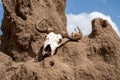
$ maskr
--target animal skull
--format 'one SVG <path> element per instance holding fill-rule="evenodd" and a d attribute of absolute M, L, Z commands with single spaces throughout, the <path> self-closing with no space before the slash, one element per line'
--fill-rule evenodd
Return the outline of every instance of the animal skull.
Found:
<path fill-rule="evenodd" d="M 41 23 L 41 21 L 39 21 L 36 26 L 35 28 L 38 32 L 43 33 L 48 33 L 48 35 L 46 37 L 44 44 L 42 53 L 44 54 L 42 55 L 49 54 L 47 55 L 51 54 L 49 55 L 54 55 L 56 49 L 63 44 L 65 44 L 68 40 L 69 41 L 76 41 L 81 39 L 82 37 L 82 33 L 79 28 L 80 27 L 77 27 L 78 31 L 73 32 L 70 36 L 66 33 L 68 32 L 61 32 L 63 31 L 58 32 L 59 34 L 54 33 L 55 30 L 52 28 L 48 28 L 46 27 L 45 29 L 41 29 L 38 25 L 38 23 Z M 67 39 L 64 41 L 67 41 L 65 42 L 63 42 L 64 40 L 62 39 Z"/>
<path fill-rule="evenodd" d="M 81 38 L 80 33 L 81 32 L 76 32 L 78 31 L 74 32 L 71 34 L 71 36 L 66 35 L 62 33 L 60 34 L 55 34 L 54 32 L 50 32 L 46 37 L 43 48 L 43 55 L 47 54 L 52 56 L 53 54 L 54 56 L 55 51 L 62 43 L 63 38 L 66 38 L 68 40 L 66 41 L 71 40 L 75 41 L 80 39 Z"/>
<path fill-rule="evenodd" d="M 47 54 L 50 55 L 48 54 L 54 55 L 56 48 L 59 47 L 60 43 L 62 39 L 62 35 L 60 34 L 55 34 L 54 32 L 50 32 L 46 37 L 44 44 L 43 51 L 43 55 Z"/>

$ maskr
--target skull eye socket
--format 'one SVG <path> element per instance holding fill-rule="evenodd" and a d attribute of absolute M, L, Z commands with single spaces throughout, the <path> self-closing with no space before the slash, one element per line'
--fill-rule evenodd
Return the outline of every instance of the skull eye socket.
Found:
<path fill-rule="evenodd" d="M 45 41 L 48 40 L 50 39 L 47 37 L 47 34 L 44 38 Z"/>
<path fill-rule="evenodd" d="M 61 43 L 62 39 L 59 39 L 58 43 Z"/>

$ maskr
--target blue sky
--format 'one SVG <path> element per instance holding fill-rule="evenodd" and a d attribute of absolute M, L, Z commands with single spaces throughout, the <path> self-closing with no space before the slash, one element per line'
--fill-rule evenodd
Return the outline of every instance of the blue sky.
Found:
<path fill-rule="evenodd" d="M 1 26 L 3 15 L 3 8 L 1 2 L 1 0 L 0 1 L 0 26 Z M 0 31 L 0 36 L 2 33 L 0 29 Z"/>
<path fill-rule="evenodd" d="M 89 21 L 91 21 L 90 19 L 88 22 L 84 20 L 86 19 L 89 19 L 88 16 L 91 17 L 91 15 L 93 16 L 92 18 L 93 20 L 93 17 L 96 18 L 95 16 L 98 15 L 96 16 L 102 15 L 105 19 L 107 18 L 109 22 L 109 19 L 112 25 L 113 23 L 113 28 L 117 30 L 118 33 L 119 33 L 118 31 L 120 31 L 120 11 L 119 7 L 120 3 L 120 0 L 115 0 L 117 1 L 113 0 L 67 0 L 66 10 L 67 20 L 68 18 L 68 23 L 67 23 L 69 28 L 75 25 L 75 23 L 79 25 L 83 26 L 85 24 L 89 23 L 89 27 L 90 25 Z M 73 17 L 75 22 L 73 24 L 73 19 L 72 21 Z M 82 22 L 84 22 L 83 25 L 81 24 L 80 23 Z M 85 25 L 84 28 L 80 28 L 83 29 L 85 30 Z M 70 29 L 67 31 L 71 32 Z M 78 22 L 77 20 L 79 20 L 79 22 L 78 24 L 77 22 Z M 89 33 L 84 33 L 87 34 Z M 89 32 L 90 34 L 90 31 Z"/>
<path fill-rule="evenodd" d="M 72 13 L 76 14 L 83 13 L 83 12 L 90 13 L 94 11 L 98 11 L 104 13 L 102 14 L 109 15 L 112 19 L 112 20 L 116 22 L 119 27 L 120 25 L 120 7 L 119 9 L 120 4 L 120 0 L 115 0 L 117 1 L 111 0 L 67 0 L 66 12 L 68 13 Z"/>
<path fill-rule="evenodd" d="M 120 3 L 120 0 L 115 0 L 117 1 L 111 0 L 67 0 L 66 8 L 67 24 L 67 28 L 69 33 L 73 32 L 74 28 L 74 26 L 78 26 L 77 25 L 81 27 L 79 28 L 81 28 L 84 35 L 86 35 L 90 33 L 91 31 L 91 20 L 97 17 L 101 17 L 108 20 L 113 26 L 113 27 L 120 37 L 120 11 L 119 7 Z M 1 26 L 1 22 L 3 17 L 3 10 L 1 2 L 1 0 L 0 1 L 0 24 Z M 1 32 L 0 30 L 0 34 L 2 34 Z"/>

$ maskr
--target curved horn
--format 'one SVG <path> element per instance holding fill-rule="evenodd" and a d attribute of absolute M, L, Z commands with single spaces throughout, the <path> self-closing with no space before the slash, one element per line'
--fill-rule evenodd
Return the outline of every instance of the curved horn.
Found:
<path fill-rule="evenodd" d="M 54 32 L 54 29 L 53 28 L 49 28 L 45 26 L 44 25 L 44 23 L 42 24 L 42 21 L 47 20 L 45 19 L 41 20 L 38 21 L 36 27 L 35 25 L 35 29 L 39 32 L 44 33 Z M 42 25 L 43 27 L 40 26 L 39 28 L 39 26 L 40 22 Z M 45 24 L 46 24 L 46 23 L 45 22 Z"/>
<path fill-rule="evenodd" d="M 81 39 L 82 37 L 82 33 L 79 27 L 77 25 L 78 33 L 77 31 L 78 35 L 76 36 L 74 36 L 70 35 L 69 37 L 69 35 L 62 32 L 63 33 L 61 33 L 64 38 L 67 38 L 71 40 L 72 41 L 76 41 Z M 73 34 L 74 34 L 74 33 L 73 32 Z"/>
<path fill-rule="evenodd" d="M 41 29 L 36 26 L 35 28 L 38 32 L 43 33 L 55 32 L 54 31 L 54 29 L 52 28 Z"/>

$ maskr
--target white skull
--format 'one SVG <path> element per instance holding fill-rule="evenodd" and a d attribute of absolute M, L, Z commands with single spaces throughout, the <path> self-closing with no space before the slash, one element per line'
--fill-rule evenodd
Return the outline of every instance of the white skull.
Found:
<path fill-rule="evenodd" d="M 56 34 L 53 32 L 51 32 L 46 36 L 43 49 L 43 54 L 47 54 L 45 53 L 49 54 L 54 55 L 56 48 L 59 47 L 60 43 L 60 42 L 62 39 L 62 35 L 60 34 Z"/>

